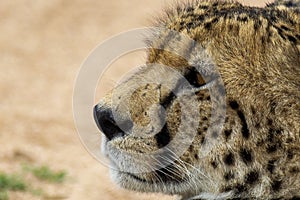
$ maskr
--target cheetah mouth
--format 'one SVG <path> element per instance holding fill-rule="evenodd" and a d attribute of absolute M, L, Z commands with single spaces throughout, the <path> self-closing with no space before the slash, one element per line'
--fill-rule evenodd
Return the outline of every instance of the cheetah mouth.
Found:
<path fill-rule="evenodd" d="M 170 173 L 177 168 L 173 165 L 169 165 L 169 166 L 159 169 L 153 171 L 153 172 L 137 174 L 126 172 L 120 172 L 125 174 L 124 175 L 138 182 L 143 183 L 151 184 L 172 183 L 178 183 L 183 181 L 181 180 L 184 180 L 183 174 L 178 173 L 180 172 L 174 173 Z"/>
<path fill-rule="evenodd" d="M 140 183 L 154 184 L 165 183 L 163 184 L 172 183 L 177 183 L 181 180 L 172 179 L 171 177 L 168 178 L 164 177 L 164 178 L 160 176 L 159 177 L 155 176 L 152 178 L 146 179 L 148 178 L 141 177 L 134 174 L 128 173 L 126 173 L 127 176 L 136 181 Z"/>
<path fill-rule="evenodd" d="M 145 179 L 145 178 L 138 177 L 137 175 L 129 173 L 125 173 L 126 175 L 135 180 L 139 182 L 148 183 L 151 181 Z"/>

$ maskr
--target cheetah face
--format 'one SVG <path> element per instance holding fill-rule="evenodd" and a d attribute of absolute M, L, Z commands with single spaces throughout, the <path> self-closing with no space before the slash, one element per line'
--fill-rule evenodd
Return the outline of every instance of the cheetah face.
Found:
<path fill-rule="evenodd" d="M 127 189 L 145 192 L 163 192 L 169 194 L 195 195 L 200 192 L 199 185 L 207 185 L 210 179 L 202 167 L 203 159 L 209 151 L 209 147 L 213 145 L 210 141 L 216 141 L 218 131 L 220 131 L 224 120 L 220 108 L 224 108 L 224 99 L 220 98 L 224 95 L 224 90 L 221 86 L 221 80 L 213 70 L 213 63 L 206 57 L 198 67 L 195 62 L 188 64 L 184 63 L 171 67 L 157 63 L 149 63 L 126 81 L 122 83 L 109 93 L 94 109 L 94 115 L 98 126 L 104 134 L 102 144 L 103 153 L 110 159 L 112 168 L 112 177 L 118 184 Z M 190 191 L 190 187 L 196 187 L 193 194 L 184 194 L 185 191 Z"/>
<path fill-rule="evenodd" d="M 120 84 L 102 99 L 94 108 L 94 118 L 103 135 L 102 144 L 103 153 L 108 157 L 111 163 L 111 174 L 116 183 L 127 189 L 143 192 L 158 192 L 181 195 L 185 199 L 227 199 L 238 198 L 261 199 L 290 199 L 299 197 L 300 175 L 299 139 L 300 127 L 299 56 L 299 16 L 298 7 L 287 10 L 292 1 L 279 1 L 264 8 L 245 7 L 238 3 L 222 1 L 195 1 L 195 5 L 183 7 L 178 6 L 174 11 L 169 11 L 165 18 L 158 22 L 167 29 L 153 34 L 148 43 L 148 55 L 146 65 L 128 79 Z M 284 3 L 285 8 L 276 8 Z"/>

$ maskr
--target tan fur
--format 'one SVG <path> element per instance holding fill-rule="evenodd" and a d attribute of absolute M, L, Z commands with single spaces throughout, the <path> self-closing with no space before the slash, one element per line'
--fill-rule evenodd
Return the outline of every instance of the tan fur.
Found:
<path fill-rule="evenodd" d="M 118 184 L 128 189 L 144 192 L 159 192 L 182 195 L 183 199 L 198 196 L 205 199 L 224 198 L 240 198 L 269 199 L 279 198 L 290 199 L 294 197 L 300 197 L 300 20 L 299 1 L 278 1 L 263 8 L 246 7 L 238 3 L 212 0 L 206 0 L 179 5 L 167 11 L 165 15 L 156 20 L 156 25 L 170 30 L 177 31 L 195 40 L 206 52 L 213 62 L 221 77 L 222 82 L 218 82 L 214 84 L 223 84 L 226 92 L 226 114 L 221 135 L 214 140 L 220 140 L 207 155 L 203 155 L 201 148 L 206 145 L 205 138 L 212 138 L 214 128 L 208 129 L 209 125 L 216 125 L 220 122 L 210 120 L 213 100 L 211 94 L 222 95 L 222 91 L 211 91 L 204 89 L 197 92 L 198 109 L 200 114 L 198 132 L 188 150 L 176 161 L 169 166 L 165 170 L 141 173 L 133 176 L 120 172 L 114 172 L 113 177 Z M 175 85 L 179 78 L 165 72 L 150 69 L 146 67 L 122 85 L 111 92 L 120 99 L 124 98 L 129 103 L 125 106 L 130 112 L 130 117 L 134 123 L 144 127 L 152 121 L 155 115 L 151 114 L 152 105 L 163 103 L 170 94 L 169 88 L 155 84 L 140 84 L 132 95 L 127 98 L 128 88 L 135 86 L 142 80 L 151 79 L 164 72 L 166 80 L 173 80 Z M 172 67 L 185 76 L 188 69 L 199 61 L 207 59 L 200 55 L 204 52 L 193 53 L 190 44 L 178 41 L 167 32 L 158 33 L 149 41 L 148 64 L 161 64 Z M 135 135 L 128 134 L 104 143 L 106 152 L 118 168 L 134 167 L 139 168 L 138 162 L 116 153 L 119 149 L 129 153 L 148 153 L 159 149 L 161 144 L 155 137 L 140 138 Z M 172 98 L 165 112 L 167 127 L 171 139 L 175 137 L 180 125 L 182 111 L 177 98 Z M 98 105 L 102 109 L 112 109 L 113 105 L 111 94 Z M 189 57 L 188 59 L 173 54 L 165 49 L 174 48 Z M 122 107 L 116 110 L 123 120 L 127 117 L 122 112 Z M 195 116 L 187 116 L 187 122 L 192 121 Z M 186 135 L 193 130 L 186 127 Z M 200 75 L 196 81 L 204 82 Z"/>

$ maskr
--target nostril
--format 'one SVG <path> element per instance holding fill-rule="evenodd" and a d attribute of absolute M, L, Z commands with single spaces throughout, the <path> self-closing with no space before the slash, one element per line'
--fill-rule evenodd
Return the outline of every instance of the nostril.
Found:
<path fill-rule="evenodd" d="M 94 118 L 98 127 L 105 135 L 109 140 L 111 140 L 116 137 L 119 136 L 123 136 L 125 130 L 123 131 L 118 125 L 114 119 L 112 112 L 110 109 L 102 108 L 96 105 L 94 108 Z M 129 125 L 131 123 L 125 123 L 126 125 L 125 128 L 126 129 L 130 128 Z M 125 124 L 123 123 L 119 125 L 123 128 L 123 124 Z"/>

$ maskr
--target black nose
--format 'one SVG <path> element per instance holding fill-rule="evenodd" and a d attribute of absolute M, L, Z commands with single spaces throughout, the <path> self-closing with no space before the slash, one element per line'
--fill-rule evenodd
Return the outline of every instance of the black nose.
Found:
<path fill-rule="evenodd" d="M 129 121 L 117 123 L 116 122 L 114 119 L 111 109 L 107 108 L 103 108 L 96 105 L 94 108 L 94 118 L 98 127 L 105 135 L 108 139 L 109 140 L 111 140 L 116 137 L 120 136 L 124 136 L 125 132 L 129 130 L 132 126 L 132 122 Z M 120 126 L 119 128 L 118 123 Z"/>

